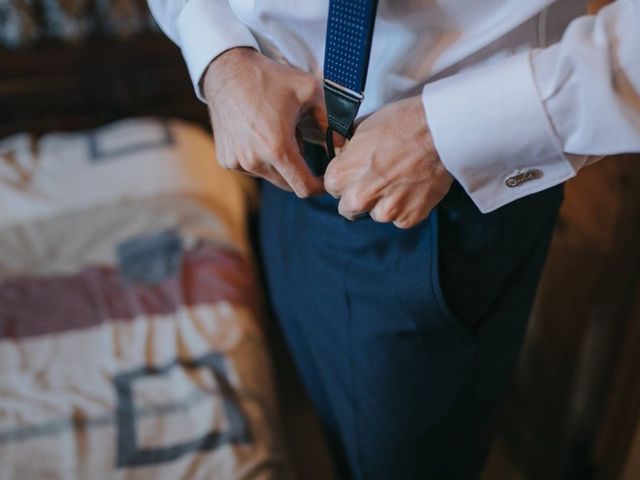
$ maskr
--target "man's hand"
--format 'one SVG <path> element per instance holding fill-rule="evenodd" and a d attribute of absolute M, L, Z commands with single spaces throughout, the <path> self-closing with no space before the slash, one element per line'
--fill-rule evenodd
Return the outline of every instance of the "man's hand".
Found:
<path fill-rule="evenodd" d="M 324 181 L 327 192 L 339 199 L 339 213 L 350 220 L 367 211 L 375 221 L 387 223 L 392 222 L 399 228 L 410 228 L 426 218 L 433 207 L 439 203 L 448 191 L 453 181 L 452 177 L 443 166 L 435 149 L 427 124 L 421 98 L 417 96 L 387 105 L 361 122 L 356 128 L 353 136 L 347 146 L 332 161 L 325 172 Z"/>
<path fill-rule="evenodd" d="M 327 123 L 322 87 L 319 81 L 310 74 L 278 63 L 249 48 L 234 48 L 222 54 L 211 63 L 203 78 L 203 92 L 208 104 L 215 139 L 217 159 L 223 167 L 265 178 L 278 187 L 294 192 L 300 197 L 324 193 L 324 187 L 321 179 L 314 176 L 302 157 L 299 144 L 303 134 L 321 139 Z M 296 127 L 307 128 L 304 133 Z"/>

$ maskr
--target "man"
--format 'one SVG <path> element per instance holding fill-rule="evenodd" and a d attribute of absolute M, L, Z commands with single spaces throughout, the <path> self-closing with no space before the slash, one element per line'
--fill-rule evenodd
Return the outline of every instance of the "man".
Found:
<path fill-rule="evenodd" d="M 321 87 L 328 0 L 149 0 L 159 25 L 182 49 L 197 95 L 209 105 L 218 161 L 224 166 L 263 178 L 261 220 L 261 245 L 270 298 L 306 387 L 322 421 L 340 471 L 346 479 L 465 479 L 479 476 L 489 446 L 495 414 L 516 359 L 561 198 L 561 184 L 602 155 L 640 151 L 640 0 L 618 0 L 595 16 L 581 16 L 586 7 L 581 0 L 453 0 L 381 1 L 378 8 L 365 97 L 352 139 L 323 170 L 328 157 L 318 140 L 328 125 Z"/>

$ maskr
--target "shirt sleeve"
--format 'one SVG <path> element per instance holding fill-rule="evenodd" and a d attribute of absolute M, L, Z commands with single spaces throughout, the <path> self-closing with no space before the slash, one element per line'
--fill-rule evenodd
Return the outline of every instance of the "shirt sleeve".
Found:
<path fill-rule="evenodd" d="M 205 101 L 199 86 L 200 80 L 209 64 L 219 55 L 228 50 L 235 47 L 251 47 L 259 50 L 257 42 L 249 29 L 236 17 L 227 0 L 148 0 L 149 7 L 156 21 L 165 34 L 180 47 L 188 69 L 196 94 L 200 100 Z"/>
<path fill-rule="evenodd" d="M 489 212 L 517 199 L 554 186 L 574 176 L 580 168 L 606 155 L 640 151 L 640 0 L 618 0 L 594 16 L 579 17 L 570 24 L 560 42 L 547 48 L 525 52 L 493 64 L 457 74 L 425 86 L 422 97 L 425 110 L 436 148 L 445 166 L 461 184 L 482 212 Z"/>

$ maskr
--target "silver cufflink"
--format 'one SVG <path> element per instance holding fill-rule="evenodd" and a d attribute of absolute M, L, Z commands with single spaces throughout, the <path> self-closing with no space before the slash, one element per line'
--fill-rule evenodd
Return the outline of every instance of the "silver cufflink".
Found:
<path fill-rule="evenodd" d="M 538 179 L 543 176 L 543 172 L 538 169 L 530 169 L 523 171 L 518 171 L 514 174 L 508 177 L 505 182 L 506 186 L 512 188 L 519 186 L 528 181 Z"/>

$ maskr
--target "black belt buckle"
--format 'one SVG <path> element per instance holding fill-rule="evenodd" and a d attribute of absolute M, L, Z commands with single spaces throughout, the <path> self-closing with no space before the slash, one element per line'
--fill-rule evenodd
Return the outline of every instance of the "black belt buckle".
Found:
<path fill-rule="evenodd" d="M 326 135 L 326 140 L 329 159 L 335 158 L 335 150 L 333 140 L 333 132 L 337 132 L 346 139 L 350 139 L 353 134 L 353 124 L 363 99 L 363 94 L 351 90 L 339 84 L 328 79 L 324 79 L 324 85 L 325 101 L 328 117 L 329 124 Z"/>

